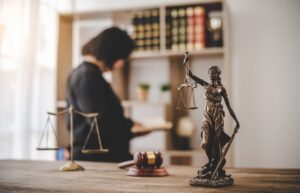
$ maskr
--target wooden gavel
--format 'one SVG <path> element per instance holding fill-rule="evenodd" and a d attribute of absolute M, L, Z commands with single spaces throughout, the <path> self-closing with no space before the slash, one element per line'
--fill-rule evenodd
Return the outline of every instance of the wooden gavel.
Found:
<path fill-rule="evenodd" d="M 134 159 L 132 160 L 123 162 L 119 164 L 118 165 L 119 168 L 127 168 L 125 167 L 135 166 L 140 169 L 141 168 L 160 168 L 161 164 L 162 166 L 163 159 L 161 153 L 157 151 L 149 151 L 145 152 L 138 152 L 134 154 Z"/>

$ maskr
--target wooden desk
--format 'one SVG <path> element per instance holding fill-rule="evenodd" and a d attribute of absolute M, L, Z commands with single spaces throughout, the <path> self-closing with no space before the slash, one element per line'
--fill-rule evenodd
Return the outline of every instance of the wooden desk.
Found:
<path fill-rule="evenodd" d="M 168 177 L 158 177 L 154 178 L 146 177 L 130 177 L 125 175 L 126 171 L 117 168 L 117 164 L 106 163 L 84 162 L 78 162 L 86 168 L 86 171 L 76 172 L 61 172 L 56 169 L 64 163 L 62 162 L 26 161 L 19 161 L 5 160 L 0 162 L 0 193 L 15 192 L 29 193 L 44 192 L 54 192 L 59 193 L 63 192 L 78 193 L 88 193 L 101 192 L 105 193 L 116 192 L 156 193 L 190 193 L 194 192 L 203 193 L 219 192 L 217 193 L 241 192 L 245 193 L 252 192 L 285 192 L 283 193 L 295 192 L 300 193 L 300 169 L 295 170 L 253 169 L 228 169 L 228 172 L 232 174 L 235 181 L 235 186 L 217 189 L 194 187 L 189 186 L 189 181 L 195 174 L 198 168 L 194 167 L 174 166 L 168 166 L 167 169 L 170 174 Z"/>

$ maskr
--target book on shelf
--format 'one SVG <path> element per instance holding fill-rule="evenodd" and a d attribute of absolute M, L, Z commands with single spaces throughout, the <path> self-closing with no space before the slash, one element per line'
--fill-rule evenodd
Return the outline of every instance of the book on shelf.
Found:
<path fill-rule="evenodd" d="M 167 8 L 166 13 L 166 48 L 173 51 L 198 50 L 204 48 L 206 43 L 205 38 L 205 29 L 206 24 L 205 19 L 205 8 L 202 6 L 194 5 L 192 6 L 187 6 Z"/>
<path fill-rule="evenodd" d="M 186 11 L 187 15 L 187 50 L 194 50 L 195 37 L 194 37 L 195 35 L 194 24 L 195 26 L 194 22 L 195 24 L 194 17 L 194 8 L 192 7 L 187 7 Z"/>
<path fill-rule="evenodd" d="M 178 48 L 178 41 L 179 43 L 178 38 L 178 10 L 175 8 L 174 8 L 170 10 L 171 14 L 171 26 L 170 24 L 171 28 L 171 49 L 173 50 L 177 50 Z"/>
<path fill-rule="evenodd" d="M 205 29 L 206 25 L 205 18 L 205 10 L 204 8 L 200 6 L 196 6 L 194 9 L 194 32 L 195 30 L 194 36 L 195 40 L 194 41 L 194 48 L 195 50 L 199 50 L 205 47 L 205 42 L 206 44 L 205 37 Z"/>
<path fill-rule="evenodd" d="M 179 8 L 178 11 L 178 50 L 186 50 L 186 44 L 187 40 L 186 42 L 187 37 L 186 32 L 186 25 L 187 27 L 186 22 L 186 9 L 184 8 Z"/>
<path fill-rule="evenodd" d="M 170 50 L 172 45 L 171 36 L 172 38 L 171 23 L 172 19 L 171 15 L 171 11 L 170 9 L 166 9 L 166 23 L 165 21 L 166 27 L 166 49 Z"/>
<path fill-rule="evenodd" d="M 170 7 L 166 7 L 165 12 L 165 46 L 166 50 L 175 51 L 197 51 L 207 47 L 223 47 L 223 34 L 222 7 L 220 3 L 211 3 L 209 4 L 198 4 Z M 153 9 L 149 9 L 136 11 L 132 20 L 133 32 L 131 36 L 136 45 L 135 51 L 160 51 L 161 44 L 160 39 L 160 12 L 158 8 Z"/>
<path fill-rule="evenodd" d="M 208 19 L 207 23 L 209 35 L 208 34 L 207 46 L 210 47 L 222 47 L 223 45 L 223 18 L 222 11 L 218 10 L 213 10 L 208 13 Z"/>
<path fill-rule="evenodd" d="M 159 10 L 157 9 L 150 9 L 148 10 L 138 11 L 134 16 L 132 20 L 134 31 L 131 37 L 135 42 L 136 46 L 136 50 L 139 51 L 159 50 L 160 46 L 160 33 L 159 14 Z"/>

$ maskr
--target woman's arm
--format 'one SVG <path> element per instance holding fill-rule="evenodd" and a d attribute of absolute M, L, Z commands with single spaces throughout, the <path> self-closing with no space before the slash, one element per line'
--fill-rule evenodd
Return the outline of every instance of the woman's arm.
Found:
<path fill-rule="evenodd" d="M 238 120 L 232 108 L 231 107 L 226 91 L 224 87 L 223 86 L 221 93 L 224 99 L 226 105 L 228 109 L 230 114 L 235 121 L 236 123 L 236 129 L 239 129 L 240 125 Z"/>
<path fill-rule="evenodd" d="M 196 83 L 200 84 L 202 86 L 208 85 L 209 84 L 205 81 L 194 75 L 193 75 L 191 71 L 189 71 L 189 75 L 195 82 L 196 80 Z"/>
<path fill-rule="evenodd" d="M 101 136 L 111 136 L 113 135 L 118 138 L 125 138 L 129 139 L 133 137 L 133 135 L 131 132 L 131 128 L 134 124 L 134 122 L 128 118 L 124 117 L 124 115 L 120 113 L 113 115 L 109 114 L 111 108 L 113 108 L 109 106 L 111 100 L 107 92 L 105 80 L 99 76 L 99 74 L 95 72 L 87 72 L 81 79 L 77 86 L 76 99 L 80 108 L 85 112 L 95 112 L 99 113 L 98 117 L 98 121 L 101 132 Z"/>

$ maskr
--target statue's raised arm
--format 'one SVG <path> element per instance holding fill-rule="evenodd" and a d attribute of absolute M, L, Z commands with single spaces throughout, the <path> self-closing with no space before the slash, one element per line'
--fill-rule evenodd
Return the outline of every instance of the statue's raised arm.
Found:
<path fill-rule="evenodd" d="M 205 86 L 209 84 L 209 83 L 198 77 L 194 75 L 193 75 L 191 71 L 189 71 L 189 75 L 191 79 L 192 78 L 194 81 L 202 86 Z"/>
<path fill-rule="evenodd" d="M 208 85 L 208 82 L 207 82 L 192 74 L 191 70 L 190 69 L 190 64 L 189 53 L 187 52 L 186 51 L 185 56 L 183 62 L 183 63 L 185 70 L 186 79 L 185 81 L 189 83 L 190 83 L 189 80 L 190 78 L 194 80 L 194 81 L 202 86 Z"/>

